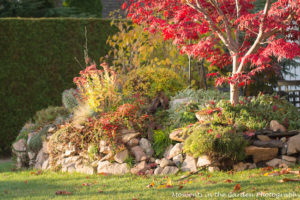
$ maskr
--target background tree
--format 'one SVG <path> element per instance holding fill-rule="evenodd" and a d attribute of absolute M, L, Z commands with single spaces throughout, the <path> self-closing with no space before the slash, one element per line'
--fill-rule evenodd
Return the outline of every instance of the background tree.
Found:
<path fill-rule="evenodd" d="M 299 0 L 280 0 L 276 1 L 266 0 L 262 9 L 255 5 L 253 0 L 167 0 L 163 1 L 159 0 L 139 0 L 130 2 L 128 17 L 132 18 L 134 22 L 147 24 L 150 32 L 161 31 L 166 39 L 172 39 L 174 43 L 180 48 L 182 53 L 191 54 L 200 58 L 206 58 L 211 64 L 220 67 L 224 67 L 231 63 L 231 73 L 225 76 L 215 73 L 210 75 L 217 76 L 216 85 L 220 85 L 226 82 L 230 84 L 230 98 L 232 104 L 237 104 L 239 95 L 239 86 L 250 84 L 255 74 L 271 67 L 272 57 L 276 57 L 279 61 L 285 58 L 292 59 L 300 55 L 300 47 L 296 42 L 299 38 L 299 33 L 300 11 Z M 191 39 L 194 43 L 188 43 Z M 253 41 L 249 40 L 254 37 Z M 124 3 L 124 7 L 128 6 Z"/>

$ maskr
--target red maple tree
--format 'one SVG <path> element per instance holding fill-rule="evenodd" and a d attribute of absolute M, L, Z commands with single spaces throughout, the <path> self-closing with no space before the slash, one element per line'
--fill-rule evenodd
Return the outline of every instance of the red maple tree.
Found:
<path fill-rule="evenodd" d="M 146 24 L 150 32 L 160 31 L 163 35 L 165 39 L 172 39 L 174 44 L 180 48 L 181 52 L 199 58 L 204 58 L 212 64 L 219 67 L 232 66 L 231 73 L 227 76 L 222 76 L 217 73 L 210 75 L 217 76 L 216 85 L 224 84 L 225 82 L 230 84 L 230 99 L 233 104 L 237 104 L 239 96 L 239 86 L 245 85 L 251 83 L 251 77 L 267 68 L 272 67 L 270 64 L 272 58 L 276 57 L 279 61 L 284 58 L 293 59 L 300 55 L 299 38 L 300 6 L 299 4 L 300 0 L 266 0 L 263 9 L 259 10 L 255 7 L 255 0 L 129 0 L 130 4 L 124 4 L 123 8 L 128 8 L 128 16 L 136 23 Z"/>

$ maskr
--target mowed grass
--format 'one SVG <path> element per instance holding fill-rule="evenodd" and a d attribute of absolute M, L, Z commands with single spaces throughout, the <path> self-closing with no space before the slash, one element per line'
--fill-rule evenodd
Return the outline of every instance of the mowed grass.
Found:
<path fill-rule="evenodd" d="M 48 171 L 38 172 L 34 170 L 12 171 L 13 166 L 11 161 L 4 163 L 0 163 L 0 199 L 26 199 L 30 200 L 39 199 L 98 199 L 107 199 L 111 200 L 118 199 L 122 200 L 145 199 L 151 200 L 156 199 L 221 199 L 300 199 L 300 182 L 289 182 L 279 183 L 284 178 L 300 178 L 299 175 L 287 174 L 276 176 L 265 176 L 265 173 L 258 169 L 235 173 L 221 172 L 217 172 L 211 173 L 203 171 L 184 180 L 178 181 L 183 176 L 188 175 L 182 173 L 175 176 L 164 177 L 127 175 L 123 176 L 101 175 L 87 175 L 75 173 L 71 174 L 65 173 L 59 173 Z M 56 191 L 67 191 L 73 193 L 68 195 L 56 195 Z M 238 184 L 241 186 L 240 190 L 234 191 L 234 187 Z M 152 187 L 146 187 L 153 182 Z M 293 170 L 299 170 L 298 166 Z M 166 187 L 167 182 L 170 186 Z"/>

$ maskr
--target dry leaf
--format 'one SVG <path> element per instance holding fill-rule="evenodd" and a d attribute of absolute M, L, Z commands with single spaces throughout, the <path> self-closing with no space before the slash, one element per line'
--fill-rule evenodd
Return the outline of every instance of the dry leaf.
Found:
<path fill-rule="evenodd" d="M 166 188 L 166 185 L 164 183 L 163 185 L 159 185 L 157 188 L 157 189 Z"/>
<path fill-rule="evenodd" d="M 262 168 L 261 167 L 261 171 L 265 172 L 266 171 L 272 171 L 274 168 L 270 166 Z"/>
<path fill-rule="evenodd" d="M 223 182 L 228 183 L 232 183 L 234 181 L 230 179 L 228 179 Z"/>
<path fill-rule="evenodd" d="M 98 190 L 98 193 L 103 193 L 103 190 Z"/>
<path fill-rule="evenodd" d="M 181 190 L 183 187 L 181 184 L 178 188 L 178 190 Z"/>
<path fill-rule="evenodd" d="M 285 178 L 279 181 L 280 183 L 287 182 L 300 182 L 300 179 L 295 179 Z"/>
<path fill-rule="evenodd" d="M 212 181 L 210 180 L 205 183 L 207 184 L 216 184 L 218 182 L 214 181 Z"/>
<path fill-rule="evenodd" d="M 152 182 L 152 183 L 148 185 L 147 184 L 147 188 L 151 188 L 155 186 L 153 185 L 155 185 L 153 181 Z"/>
<path fill-rule="evenodd" d="M 59 195 L 71 195 L 72 193 L 73 192 L 65 191 L 58 191 L 54 194 Z"/>
<path fill-rule="evenodd" d="M 23 182 L 26 184 L 29 182 L 26 180 Z"/>
<path fill-rule="evenodd" d="M 93 184 L 89 183 L 83 183 L 82 186 L 91 186 Z"/>
<path fill-rule="evenodd" d="M 234 190 L 232 191 L 236 192 L 240 190 L 241 188 L 240 184 L 236 184 L 234 187 Z"/>

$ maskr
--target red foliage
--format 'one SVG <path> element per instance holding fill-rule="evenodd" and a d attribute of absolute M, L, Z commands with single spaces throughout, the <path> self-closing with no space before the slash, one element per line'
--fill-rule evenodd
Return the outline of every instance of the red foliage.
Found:
<path fill-rule="evenodd" d="M 300 9 L 299 0 L 278 0 L 273 3 L 271 1 L 265 12 L 263 10 L 253 13 L 252 11 L 255 5 L 253 0 L 189 0 L 130 0 L 130 6 L 124 5 L 129 11 L 128 17 L 137 23 L 146 24 L 150 32 L 155 32 L 160 31 L 166 40 L 171 39 L 174 44 L 178 46 L 182 53 L 188 54 L 198 58 L 204 58 L 213 65 L 220 67 L 228 66 L 233 63 L 233 59 L 237 56 L 237 68 L 232 70 L 231 76 L 219 77 L 216 82 L 216 86 L 224 83 L 237 84 L 240 86 L 246 85 L 251 83 L 251 77 L 257 73 L 271 67 L 269 64 L 272 56 L 277 57 L 279 61 L 284 58 L 292 59 L 300 55 L 300 50 L 299 43 L 296 43 L 300 36 L 299 30 L 300 18 Z M 224 46 L 228 50 L 224 52 Z M 212 74 L 212 76 L 216 76 L 220 74 Z M 240 40 L 235 40 L 236 36 Z M 238 7 L 235 2 L 239 3 Z"/>

